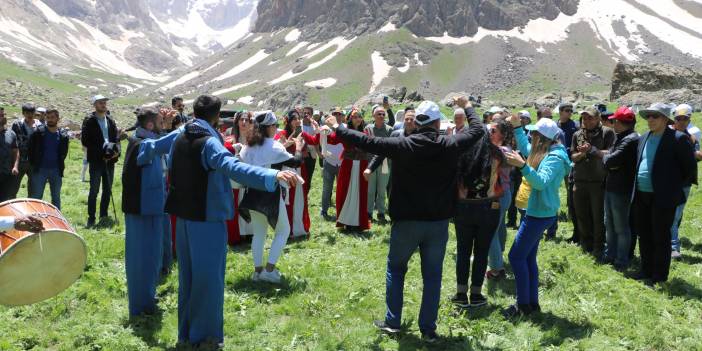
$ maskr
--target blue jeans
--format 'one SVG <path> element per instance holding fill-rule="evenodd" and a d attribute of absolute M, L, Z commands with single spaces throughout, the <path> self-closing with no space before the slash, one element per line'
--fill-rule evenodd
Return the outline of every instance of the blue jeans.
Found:
<path fill-rule="evenodd" d="M 610 192 L 605 192 L 604 213 L 606 232 L 606 258 L 613 260 L 615 265 L 620 266 L 625 266 L 629 264 L 629 254 L 631 245 L 630 208 L 630 195 Z"/>
<path fill-rule="evenodd" d="M 392 226 L 386 273 L 386 304 L 387 310 L 385 320 L 388 325 L 397 328 L 401 326 L 404 281 L 408 263 L 414 252 L 419 248 L 422 277 L 424 286 L 419 316 L 419 327 L 422 332 L 428 332 L 436 330 L 436 321 L 438 313 L 440 298 L 443 262 L 448 238 L 448 219 L 439 221 L 402 221 L 394 222 Z"/>
<path fill-rule="evenodd" d="M 515 276 L 517 295 L 517 304 L 538 304 L 538 269 L 536 256 L 537 256 L 539 244 L 544 231 L 551 226 L 557 221 L 557 216 L 546 218 L 539 218 L 526 216 L 521 225 L 515 238 L 509 254 L 509 259 Z"/>
<path fill-rule="evenodd" d="M 682 189 L 685 195 L 685 202 L 679 205 L 676 209 L 674 220 L 673 224 L 671 228 L 671 243 L 672 251 L 680 252 L 679 227 L 680 227 L 685 206 L 690 193 L 691 187 L 689 186 Z"/>
<path fill-rule="evenodd" d="M 61 209 L 61 202 L 60 195 L 62 184 L 62 178 L 58 168 L 40 168 L 33 171 L 31 175 L 31 182 L 30 197 L 41 200 L 42 199 L 47 181 L 49 184 L 51 195 L 51 203 L 58 208 Z"/>
<path fill-rule="evenodd" d="M 500 199 L 500 217 L 498 227 L 490 246 L 488 256 L 488 264 L 491 269 L 503 269 L 504 267 L 503 253 L 505 248 L 507 232 L 505 220 L 506 215 L 512 201 L 512 190 L 507 188 Z"/>

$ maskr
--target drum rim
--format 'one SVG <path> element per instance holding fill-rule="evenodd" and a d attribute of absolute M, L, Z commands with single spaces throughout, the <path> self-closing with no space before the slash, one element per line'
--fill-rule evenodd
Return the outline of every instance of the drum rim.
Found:
<path fill-rule="evenodd" d="M 35 202 L 39 202 L 48 205 L 54 209 L 61 213 L 64 218 L 63 213 L 55 206 L 52 203 L 37 199 L 29 198 L 17 198 L 15 199 L 7 200 L 3 202 L 0 202 L 0 207 L 4 206 L 5 205 L 17 202 L 30 201 Z"/>
<path fill-rule="evenodd" d="M 16 245 L 20 243 L 26 239 L 31 238 L 35 235 L 40 235 L 46 232 L 57 232 L 64 233 L 75 236 L 77 238 L 78 238 L 82 245 L 85 253 L 84 266 L 88 265 L 87 264 L 87 258 L 88 254 L 87 249 L 87 245 L 85 241 L 81 236 L 76 233 L 61 229 L 53 229 L 51 230 L 24 236 L 14 242 L 5 250 L 0 253 L 0 263 L 2 263 L 4 257 L 13 250 Z"/>

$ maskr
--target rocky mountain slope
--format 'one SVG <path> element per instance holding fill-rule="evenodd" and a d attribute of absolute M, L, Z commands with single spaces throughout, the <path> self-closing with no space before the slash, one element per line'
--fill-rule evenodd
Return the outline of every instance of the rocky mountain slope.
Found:
<path fill-rule="evenodd" d="M 48 68 L 51 73 L 74 71 L 78 68 L 102 71 L 146 81 L 158 81 L 166 79 L 170 70 L 187 68 L 202 57 L 218 52 L 246 34 L 255 16 L 256 0 L 7 0 L 3 0 L 0 9 L 0 55 L 20 65 L 37 68 Z"/>
<path fill-rule="evenodd" d="M 490 96 L 496 101 L 508 101 L 516 105 L 529 103 L 546 92 L 571 93 L 575 90 L 603 101 L 609 97 L 612 72 L 617 63 L 666 63 L 702 71 L 702 4 L 697 0 L 578 0 L 521 1 L 473 0 L 428 1 L 330 0 L 261 0 L 258 4 L 258 17 L 253 31 L 231 47 L 199 64 L 163 85 L 147 98 L 157 100 L 173 94 L 183 94 L 191 98 L 202 92 L 214 92 L 244 107 L 271 106 L 282 109 L 296 103 L 308 102 L 325 106 L 363 102 L 377 100 L 388 89 L 403 88 L 411 95 L 439 99 L 452 92 L 464 92 Z"/>

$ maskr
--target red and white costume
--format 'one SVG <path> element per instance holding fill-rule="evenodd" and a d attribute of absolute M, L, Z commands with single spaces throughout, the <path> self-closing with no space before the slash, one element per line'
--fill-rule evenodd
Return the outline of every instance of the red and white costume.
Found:
<path fill-rule="evenodd" d="M 370 225 L 367 208 L 368 188 L 368 183 L 362 175 L 363 171 L 367 168 L 369 156 L 366 152 L 350 144 L 344 143 L 341 139 L 337 139 L 335 132 L 326 137 L 328 144 L 335 145 L 342 144 L 344 149 L 341 155 L 342 160 L 337 179 L 336 196 L 336 201 L 337 227 L 356 227 L 361 230 L 366 230 L 370 229 Z M 316 144 L 321 142 L 322 134 L 317 134 L 312 138 L 302 133 L 307 142 Z"/>
<path fill-rule="evenodd" d="M 298 237 L 309 236 L 310 224 L 311 224 L 308 209 L 308 199 L 306 191 L 299 191 L 298 187 L 289 188 L 289 196 L 286 200 L 286 208 L 291 230 L 291 237 Z M 307 171 L 303 162 L 299 168 L 283 167 L 283 170 L 289 170 L 295 172 L 303 179 L 307 179 Z M 288 140 L 289 138 L 286 130 L 278 131 L 274 139 L 280 141 L 281 139 Z M 290 154 L 295 155 L 295 144 L 285 148 Z M 308 134 L 306 139 L 310 139 Z"/>

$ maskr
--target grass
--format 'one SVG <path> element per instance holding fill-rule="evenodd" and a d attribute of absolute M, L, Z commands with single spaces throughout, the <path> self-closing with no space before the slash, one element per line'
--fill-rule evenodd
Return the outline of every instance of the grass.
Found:
<path fill-rule="evenodd" d="M 42 87 L 54 89 L 63 93 L 75 93 L 81 90 L 75 85 L 53 78 L 45 72 L 41 72 L 27 69 L 5 59 L 0 59 L 0 79 L 12 79 L 35 85 Z"/>
<path fill-rule="evenodd" d="M 498 311 L 514 301 L 514 280 L 511 274 L 502 283 L 485 282 L 484 291 L 489 299 L 489 306 L 469 311 L 456 311 L 447 300 L 455 290 L 455 236 L 452 230 L 446 254 L 438 331 L 445 337 L 437 346 L 422 344 L 417 325 L 417 316 L 422 289 L 418 254 L 412 259 L 405 286 L 404 324 L 408 331 L 395 339 L 378 334 L 370 323 L 384 314 L 384 278 L 389 232 L 389 226 L 374 226 L 370 234 L 357 236 L 342 234 L 318 216 L 322 174 L 318 168 L 315 173 L 310 202 L 310 212 L 313 222 L 311 240 L 288 243 L 280 262 L 286 280 L 280 287 L 250 282 L 252 261 L 248 245 L 233 247 L 227 259 L 225 302 L 225 345 L 227 350 L 625 350 L 701 350 L 702 345 L 702 199 L 697 188 L 693 188 L 682 229 L 684 259 L 673 263 L 669 282 L 652 289 L 626 278 L 609 267 L 598 265 L 577 247 L 562 240 L 570 235 L 572 225 L 561 222 L 557 241 L 542 243 L 539 255 L 542 316 L 510 322 L 503 319 Z M 159 286 L 160 310 L 156 316 L 128 320 L 124 265 L 124 231 L 122 215 L 116 227 L 93 230 L 85 229 L 88 185 L 80 182 L 81 153 L 78 143 L 72 141 L 63 189 L 63 213 L 86 240 L 88 247 L 88 266 L 82 277 L 70 288 L 52 299 L 29 306 L 10 308 L 0 306 L 0 350 L 154 350 L 173 349 L 177 339 L 177 269 Z M 115 194 L 121 193 L 121 183 L 117 175 L 114 186 Z M 508 247 L 515 231 L 509 230 Z M 120 195 L 114 202 L 120 208 Z M 699 125 L 702 115 L 694 118 Z M 121 174 L 121 161 L 116 173 Z"/>

